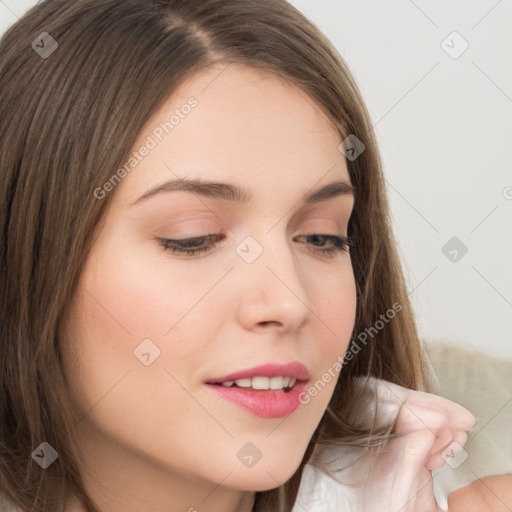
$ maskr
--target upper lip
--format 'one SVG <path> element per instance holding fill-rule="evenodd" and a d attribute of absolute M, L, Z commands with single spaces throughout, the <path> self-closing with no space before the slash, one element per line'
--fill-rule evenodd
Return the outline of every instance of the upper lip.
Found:
<path fill-rule="evenodd" d="M 221 383 L 228 381 L 235 381 L 239 379 L 250 378 L 259 376 L 272 377 L 288 377 L 306 381 L 310 378 L 309 372 L 305 365 L 299 362 L 293 362 L 286 364 L 275 364 L 273 363 L 260 365 L 247 369 L 239 371 L 220 377 L 209 379 L 205 382 L 210 384 Z"/>

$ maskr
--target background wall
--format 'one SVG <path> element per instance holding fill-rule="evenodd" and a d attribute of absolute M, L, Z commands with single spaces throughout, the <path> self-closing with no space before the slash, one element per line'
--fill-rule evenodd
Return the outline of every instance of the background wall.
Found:
<path fill-rule="evenodd" d="M 371 115 L 380 144 L 396 233 L 408 279 L 410 296 L 417 312 L 422 336 L 427 339 L 441 338 L 470 344 L 490 354 L 512 359 L 512 64 L 512 3 L 505 0 L 453 1 L 387 0 L 383 2 L 364 0 L 291 0 L 292 4 L 313 21 L 334 43 L 349 65 L 359 84 Z M 0 0 L 0 34 L 36 2 L 32 0 Z"/>
<path fill-rule="evenodd" d="M 417 312 L 422 335 L 427 339 L 442 338 L 462 341 L 492 354 L 512 359 L 512 64 L 512 5 L 510 1 L 483 0 L 475 1 L 439 1 L 387 0 L 383 2 L 363 0 L 293 0 L 293 4 L 318 25 L 334 43 L 355 74 L 372 117 L 381 148 L 396 233 L 408 273 L 410 296 Z"/>

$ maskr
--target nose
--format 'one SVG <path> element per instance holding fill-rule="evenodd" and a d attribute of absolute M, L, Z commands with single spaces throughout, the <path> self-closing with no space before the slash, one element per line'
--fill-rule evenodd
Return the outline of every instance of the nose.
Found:
<path fill-rule="evenodd" d="M 262 253 L 255 260 L 249 263 L 242 258 L 237 262 L 238 286 L 237 300 L 238 306 L 237 313 L 240 324 L 246 329 L 252 331 L 272 328 L 284 333 L 291 332 L 309 323 L 313 314 L 313 308 L 308 296 L 305 276 L 294 257 L 292 248 L 283 235 L 276 231 L 271 235 L 260 235 L 257 240 L 251 237 L 251 244 L 245 246 Z"/>

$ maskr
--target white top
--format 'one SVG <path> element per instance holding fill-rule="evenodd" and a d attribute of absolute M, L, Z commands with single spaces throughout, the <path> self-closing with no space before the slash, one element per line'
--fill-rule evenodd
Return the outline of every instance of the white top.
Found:
<path fill-rule="evenodd" d="M 351 497 L 356 491 L 338 482 L 310 464 L 306 464 L 304 468 L 303 474 L 295 504 L 290 512 L 358 512 L 354 505 L 358 500 Z M 434 493 L 438 506 L 441 506 L 443 502 L 443 492 L 439 485 L 440 479 L 433 479 Z M 441 495 L 441 499 L 437 498 Z"/>
<path fill-rule="evenodd" d="M 303 474 L 296 500 L 291 512 L 350 512 L 352 507 L 350 501 L 350 495 L 348 489 L 309 464 L 305 464 Z"/>

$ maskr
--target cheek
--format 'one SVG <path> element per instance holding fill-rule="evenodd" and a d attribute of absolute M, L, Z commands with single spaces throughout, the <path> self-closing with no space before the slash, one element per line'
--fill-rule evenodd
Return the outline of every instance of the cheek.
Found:
<path fill-rule="evenodd" d="M 117 254 L 112 251 L 104 251 L 105 258 L 95 268 L 85 272 L 82 281 L 85 289 L 89 291 L 89 297 L 85 296 L 85 302 L 90 304 L 89 315 L 98 326 L 103 326 L 115 337 L 119 334 L 128 335 L 133 342 L 151 337 L 162 338 L 198 303 L 212 284 L 208 278 L 209 273 L 198 272 L 191 266 L 184 264 L 169 264 L 169 260 L 158 254 L 152 246 L 149 250 L 140 249 L 128 251 L 128 254 Z"/>
<path fill-rule="evenodd" d="M 317 299 L 316 306 L 316 312 L 318 319 L 318 332 L 321 332 L 320 341 L 316 348 L 316 353 L 311 353 L 311 358 L 316 358 L 315 373 L 303 402 L 316 409 L 322 414 L 328 405 L 338 381 L 345 353 L 348 347 L 355 322 L 357 293 L 353 271 L 351 265 L 336 273 L 332 273 L 330 278 L 324 279 L 324 286 L 316 288 Z"/>
<path fill-rule="evenodd" d="M 156 273 L 154 266 L 138 254 L 133 256 L 133 251 L 116 250 L 104 244 L 98 252 L 90 254 L 82 274 L 73 302 L 72 323 L 76 325 L 75 331 L 70 331 L 64 346 L 71 365 L 75 360 L 80 362 L 79 372 L 72 377 L 79 377 L 84 386 L 76 391 L 76 396 L 85 399 L 83 390 L 87 390 L 88 400 L 93 403 L 128 371 L 147 369 L 135 355 L 134 350 L 145 340 L 151 340 L 162 354 L 164 335 L 181 316 L 180 301 L 187 302 L 187 289 L 181 287 L 178 276 L 169 276 L 169 282 Z M 169 284 L 179 287 L 179 293 Z"/>
<path fill-rule="evenodd" d="M 314 298 L 316 320 L 319 325 L 318 329 L 323 333 L 321 354 L 324 364 L 334 361 L 339 354 L 343 354 L 346 350 L 354 327 L 356 311 L 356 286 L 351 264 L 336 272 L 332 272 L 321 281 L 317 280 L 312 287 Z"/>

